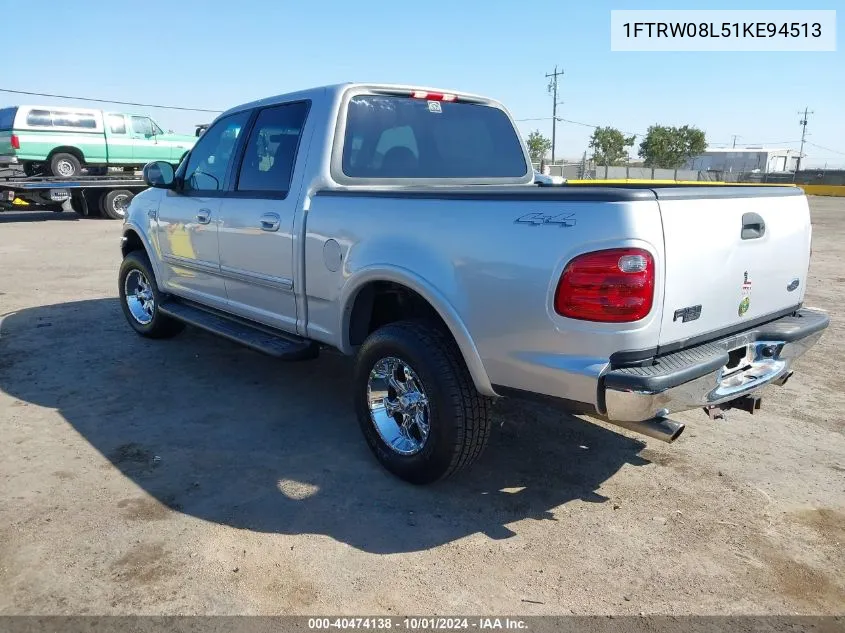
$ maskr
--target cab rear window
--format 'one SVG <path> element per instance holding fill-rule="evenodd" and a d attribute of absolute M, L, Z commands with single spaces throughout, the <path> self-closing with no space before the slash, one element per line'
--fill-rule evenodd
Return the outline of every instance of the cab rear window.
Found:
<path fill-rule="evenodd" d="M 528 172 L 521 144 L 512 124 L 506 114 L 498 108 L 481 104 L 456 101 L 431 101 L 402 96 L 382 95 L 358 95 L 349 101 L 342 157 L 342 171 L 348 177 L 374 179 L 454 179 L 519 178 Z"/>

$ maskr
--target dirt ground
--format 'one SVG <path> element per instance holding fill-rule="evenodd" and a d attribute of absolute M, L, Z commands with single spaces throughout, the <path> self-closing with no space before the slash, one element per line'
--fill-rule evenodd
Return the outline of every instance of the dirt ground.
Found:
<path fill-rule="evenodd" d="M 0 614 L 651 614 L 842 614 L 845 610 L 845 379 L 837 361 L 845 356 L 843 308 L 845 301 L 845 200 L 813 197 L 814 251 L 807 305 L 828 309 L 833 325 L 784 388 L 770 388 L 759 414 L 730 413 L 727 422 L 711 422 L 701 411 L 675 416 L 690 426 L 672 446 L 532 405 L 505 401 L 497 405 L 497 427 L 490 448 L 471 473 L 432 487 L 415 488 L 388 476 L 369 454 L 352 413 L 348 388 L 350 360 L 333 354 L 305 363 L 283 364 L 191 329 L 170 342 L 141 340 L 126 325 L 116 297 L 120 223 L 32 211 L 0 215 L 0 375 Z"/>

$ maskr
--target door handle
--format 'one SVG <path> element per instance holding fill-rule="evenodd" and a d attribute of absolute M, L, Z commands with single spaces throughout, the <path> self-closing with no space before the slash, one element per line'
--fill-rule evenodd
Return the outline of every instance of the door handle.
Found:
<path fill-rule="evenodd" d="M 751 212 L 743 214 L 742 219 L 741 240 L 756 239 L 763 237 L 765 233 L 765 221 L 759 214 Z"/>
<path fill-rule="evenodd" d="M 201 209 L 197 212 L 196 219 L 199 224 L 209 224 L 211 215 L 211 211 L 208 209 Z"/>
<path fill-rule="evenodd" d="M 267 213 L 262 215 L 260 219 L 260 226 L 263 231 L 273 232 L 278 230 L 280 226 L 280 216 L 275 213 Z"/>

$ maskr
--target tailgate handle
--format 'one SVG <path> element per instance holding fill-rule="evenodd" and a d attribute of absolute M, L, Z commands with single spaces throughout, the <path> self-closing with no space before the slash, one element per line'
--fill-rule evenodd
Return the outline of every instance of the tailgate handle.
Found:
<path fill-rule="evenodd" d="M 752 239 L 757 239 L 763 237 L 765 233 L 765 221 L 758 213 L 749 212 L 742 215 L 742 224 L 741 239 L 745 240 Z"/>

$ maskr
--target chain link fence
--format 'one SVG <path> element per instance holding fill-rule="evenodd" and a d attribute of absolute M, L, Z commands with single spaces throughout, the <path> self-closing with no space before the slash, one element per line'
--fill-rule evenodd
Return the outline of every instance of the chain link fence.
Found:
<path fill-rule="evenodd" d="M 550 175 L 563 177 L 568 180 L 664 180 L 687 181 L 785 184 L 789 183 L 815 185 L 845 186 L 845 169 L 809 169 L 792 172 L 762 173 L 758 172 L 733 172 L 710 170 L 666 169 L 635 166 L 606 166 L 596 165 L 591 161 L 574 162 L 574 161 L 543 165 Z M 540 172 L 542 166 L 536 162 L 533 167 Z"/>

